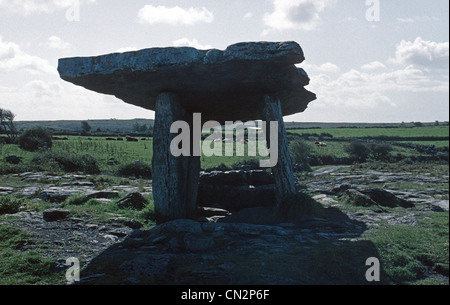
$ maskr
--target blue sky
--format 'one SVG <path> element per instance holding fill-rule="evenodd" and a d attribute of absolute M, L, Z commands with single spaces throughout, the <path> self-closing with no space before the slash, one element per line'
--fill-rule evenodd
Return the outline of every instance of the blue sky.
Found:
<path fill-rule="evenodd" d="M 58 57 L 89 56 L 154 47 L 177 46 L 189 46 L 206 49 L 211 48 L 225 49 L 228 45 L 244 41 L 297 41 L 302 47 L 307 58 L 300 66 L 306 70 L 312 80 L 308 88 L 319 96 L 305 112 L 284 118 L 288 121 L 356 122 L 449 121 L 449 0 L 257 0 L 194 0 L 190 1 L 172 0 L 0 0 L 0 108 L 12 110 L 18 120 L 64 120 L 154 118 L 154 112 L 126 104 L 116 98 L 95 93 L 62 81 L 56 71 Z"/>

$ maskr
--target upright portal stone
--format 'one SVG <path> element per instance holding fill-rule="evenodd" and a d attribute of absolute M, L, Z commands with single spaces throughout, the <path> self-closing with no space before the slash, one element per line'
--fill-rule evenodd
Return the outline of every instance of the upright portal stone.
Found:
<path fill-rule="evenodd" d="M 170 146 L 176 134 L 170 133 L 170 129 L 173 122 L 180 120 L 187 122 L 192 126 L 192 117 L 180 104 L 178 96 L 173 93 L 160 93 L 156 102 L 156 113 L 153 140 L 153 162 L 152 166 L 153 186 L 153 191 L 155 206 L 155 211 L 160 221 L 185 218 L 193 218 L 195 213 L 200 169 L 200 157 L 196 157 L 182 156 L 176 157 L 171 153 Z"/>
<path fill-rule="evenodd" d="M 291 158 L 289 152 L 289 146 L 280 103 L 279 99 L 266 95 L 264 96 L 263 119 L 266 123 L 266 138 L 268 147 L 274 143 L 270 143 L 270 122 L 274 121 L 278 122 L 278 161 L 276 166 L 272 169 L 275 182 L 275 189 L 276 199 L 278 207 L 281 207 L 284 199 L 296 193 L 295 183 Z"/>

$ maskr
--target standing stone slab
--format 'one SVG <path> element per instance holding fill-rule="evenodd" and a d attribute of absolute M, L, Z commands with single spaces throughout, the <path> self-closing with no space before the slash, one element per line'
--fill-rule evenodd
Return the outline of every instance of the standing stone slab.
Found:
<path fill-rule="evenodd" d="M 196 203 L 200 170 L 200 158 L 196 157 L 182 156 L 176 157 L 171 153 L 170 146 L 172 141 L 177 135 L 170 133 L 171 123 L 181 120 L 189 122 L 193 119 L 189 114 L 180 104 L 178 96 L 173 93 L 161 93 L 157 99 L 154 133 L 152 170 L 155 211 L 160 220 L 166 220 L 195 217 Z"/>
<path fill-rule="evenodd" d="M 277 204 L 280 207 L 283 203 L 283 199 L 293 195 L 296 193 L 295 183 L 291 158 L 289 152 L 289 148 L 286 130 L 283 119 L 281 105 L 279 100 L 280 99 L 266 95 L 264 97 L 263 118 L 266 123 L 266 139 L 268 147 L 274 143 L 270 143 L 270 121 L 278 122 L 278 161 L 275 167 L 272 168 L 275 184 L 275 192 Z"/>

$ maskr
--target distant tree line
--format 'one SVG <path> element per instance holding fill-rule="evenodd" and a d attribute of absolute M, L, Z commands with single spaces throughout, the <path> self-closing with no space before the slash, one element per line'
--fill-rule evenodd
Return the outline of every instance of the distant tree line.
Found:
<path fill-rule="evenodd" d="M 102 136 L 115 134 L 119 133 L 123 133 L 119 130 L 115 131 L 114 132 L 109 130 L 110 129 L 103 130 L 99 127 L 92 133 L 91 134 L 92 128 L 90 125 L 87 121 L 82 121 L 81 124 L 81 135 L 83 136 L 94 135 L 100 135 Z M 142 124 L 142 125 L 137 122 L 135 122 L 132 128 L 132 134 L 137 135 L 151 137 L 153 134 L 153 127 L 151 126 L 147 126 L 146 124 Z"/>
<path fill-rule="evenodd" d="M 133 126 L 133 130 L 135 133 L 142 134 L 150 136 L 153 135 L 153 127 L 151 126 L 147 126 L 146 124 L 142 124 L 142 125 L 137 122 L 135 122 L 135 124 Z"/>
<path fill-rule="evenodd" d="M 393 128 L 391 129 L 400 128 L 410 128 L 432 126 L 449 126 L 449 121 L 440 121 L 436 120 L 435 122 L 419 122 L 411 121 L 413 122 L 390 123 L 383 123 L 379 124 L 375 123 L 348 123 L 344 124 L 332 123 L 318 123 L 322 126 L 306 126 L 301 123 L 296 124 L 295 122 L 290 123 L 286 123 L 286 130 L 303 130 L 305 129 L 310 130 L 318 129 L 317 130 L 323 129 L 334 128 L 348 128 L 346 129 L 362 128 L 368 129 L 375 128 L 386 128 L 384 129 Z"/>

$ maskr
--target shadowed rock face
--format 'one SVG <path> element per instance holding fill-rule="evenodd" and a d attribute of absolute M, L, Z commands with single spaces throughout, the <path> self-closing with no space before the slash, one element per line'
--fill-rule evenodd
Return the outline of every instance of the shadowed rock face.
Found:
<path fill-rule="evenodd" d="M 62 79 L 96 92 L 113 95 L 127 103 L 155 111 L 156 98 L 160 92 L 172 92 L 178 94 L 182 107 L 191 112 L 201 112 L 203 120 L 215 120 L 220 122 L 240 120 L 244 121 L 262 119 L 261 112 L 264 94 L 276 96 L 280 99 L 284 116 L 304 111 L 309 103 L 316 99 L 315 95 L 303 88 L 310 82 L 305 71 L 294 66 L 304 60 L 303 50 L 296 42 L 274 43 L 270 42 L 235 43 L 224 51 L 215 49 L 209 50 L 201 50 L 185 47 L 154 48 L 133 52 L 111 54 L 95 57 L 83 57 L 60 59 L 58 69 Z"/>

